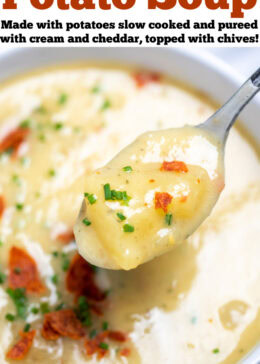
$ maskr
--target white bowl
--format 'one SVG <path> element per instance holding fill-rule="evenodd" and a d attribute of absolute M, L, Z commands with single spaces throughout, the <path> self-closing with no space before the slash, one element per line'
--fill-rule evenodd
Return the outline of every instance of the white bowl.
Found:
<path fill-rule="evenodd" d="M 98 62 L 111 61 L 115 61 L 121 63 L 136 65 L 164 73 L 179 81 L 191 86 L 207 95 L 213 100 L 220 104 L 224 103 L 232 94 L 245 80 L 228 65 L 211 55 L 201 50 L 194 50 L 162 48 L 111 48 L 24 48 L 8 50 L 0 55 L 0 81 L 40 67 L 74 62 L 77 61 L 89 61 L 93 60 Z M 260 125 L 259 121 L 260 109 L 260 97 L 256 97 L 246 108 L 241 115 L 240 120 L 244 127 L 260 145 Z M 260 364 L 260 346 L 245 358 L 241 363 L 246 364 Z"/>

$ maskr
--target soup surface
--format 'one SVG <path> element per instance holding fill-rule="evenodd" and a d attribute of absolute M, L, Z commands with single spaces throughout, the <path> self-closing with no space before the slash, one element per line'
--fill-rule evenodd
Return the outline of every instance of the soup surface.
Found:
<path fill-rule="evenodd" d="M 101 167 L 138 136 L 147 131 L 198 124 L 206 119 L 215 109 L 203 96 L 153 75 L 111 68 L 75 67 L 65 69 L 53 69 L 18 80 L 2 88 L 0 92 L 0 227 L 1 252 L 0 261 L 0 363 L 11 363 L 15 353 L 10 351 L 19 340 L 27 334 L 25 346 L 29 353 L 23 353 L 22 363 L 51 363 L 65 364 L 96 363 L 102 355 L 102 363 L 184 364 L 237 363 L 260 339 L 260 273 L 259 258 L 260 172 L 259 161 L 253 148 L 236 129 L 232 130 L 226 146 L 226 186 L 213 212 L 190 238 L 170 252 L 131 271 L 113 271 L 98 269 L 85 263 L 77 255 L 72 229 L 86 191 L 86 173 Z M 31 347 L 28 343 L 28 331 L 34 337 Z"/>

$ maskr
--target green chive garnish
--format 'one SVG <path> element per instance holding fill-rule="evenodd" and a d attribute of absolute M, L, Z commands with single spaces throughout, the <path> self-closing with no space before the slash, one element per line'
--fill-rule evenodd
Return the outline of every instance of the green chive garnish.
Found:
<path fill-rule="evenodd" d="M 31 312 L 34 314 L 38 314 L 39 312 L 39 308 L 35 307 L 32 307 Z"/>
<path fill-rule="evenodd" d="M 7 313 L 5 316 L 6 320 L 11 321 L 9 322 L 13 322 L 15 320 L 15 316 L 13 314 Z"/>
<path fill-rule="evenodd" d="M 59 130 L 63 128 L 63 124 L 61 123 L 55 123 L 54 125 L 54 129 L 57 130 Z"/>
<path fill-rule="evenodd" d="M 22 128 L 30 128 L 31 122 L 31 120 L 29 119 L 25 119 L 27 120 L 22 121 L 19 126 Z"/>
<path fill-rule="evenodd" d="M 84 196 L 87 197 L 88 200 L 91 205 L 95 203 L 97 200 L 96 196 L 94 194 L 84 193 Z"/>
<path fill-rule="evenodd" d="M 101 89 L 99 85 L 94 86 L 91 90 L 91 93 L 95 94 L 100 92 Z"/>
<path fill-rule="evenodd" d="M 56 285 L 58 284 L 58 275 L 56 274 L 52 276 L 51 279 L 52 283 Z"/>
<path fill-rule="evenodd" d="M 108 322 L 106 321 L 105 320 L 102 324 L 102 328 L 104 331 L 108 330 Z"/>
<path fill-rule="evenodd" d="M 50 169 L 48 172 L 48 174 L 50 177 L 54 177 L 56 174 L 55 170 L 54 169 Z"/>
<path fill-rule="evenodd" d="M 12 181 L 19 186 L 21 185 L 21 181 L 18 175 L 13 175 L 12 177 Z"/>
<path fill-rule="evenodd" d="M 85 217 L 82 221 L 84 225 L 89 226 L 91 225 L 91 222 L 86 218 Z"/>
<path fill-rule="evenodd" d="M 0 284 L 3 284 L 4 283 L 6 279 L 6 275 L 4 273 L 0 272 Z"/>
<path fill-rule="evenodd" d="M 7 288 L 6 292 L 7 292 L 16 307 L 17 315 L 20 318 L 25 319 L 25 318 L 27 314 L 27 309 L 28 303 L 24 288 L 17 288 L 15 289 Z"/>
<path fill-rule="evenodd" d="M 111 107 L 111 102 L 109 100 L 105 100 L 102 105 L 101 107 L 101 111 L 104 111 Z"/>
<path fill-rule="evenodd" d="M 117 217 L 122 221 L 126 220 L 126 218 L 123 214 L 119 212 L 118 214 L 117 212 Z"/>
<path fill-rule="evenodd" d="M 95 337 L 97 334 L 97 330 L 96 329 L 92 329 L 89 334 L 89 336 L 91 339 Z"/>
<path fill-rule="evenodd" d="M 63 253 L 62 254 L 61 256 L 62 260 L 62 270 L 65 272 L 69 269 L 70 261 L 67 254 Z"/>
<path fill-rule="evenodd" d="M 24 205 L 20 203 L 17 203 L 16 205 L 16 209 L 20 211 L 23 210 Z"/>
<path fill-rule="evenodd" d="M 125 224 L 123 227 L 124 232 L 125 232 L 129 233 L 134 232 L 135 229 L 133 228 L 135 227 L 129 224 Z"/>
<path fill-rule="evenodd" d="M 58 102 L 61 106 L 62 105 L 66 103 L 68 99 L 68 95 L 66 93 L 62 93 L 59 97 Z"/>
<path fill-rule="evenodd" d="M 216 348 L 212 350 L 212 353 L 217 354 L 220 352 L 219 348 Z"/>
<path fill-rule="evenodd" d="M 128 172 L 132 172 L 133 170 L 131 166 L 125 166 L 124 168 L 123 166 L 123 171 Z"/>
<path fill-rule="evenodd" d="M 49 304 L 46 302 L 42 302 L 40 305 L 40 310 L 42 314 L 45 314 L 50 312 Z"/>
<path fill-rule="evenodd" d="M 166 224 L 170 226 L 172 223 L 172 218 L 173 218 L 172 214 L 166 214 L 165 216 L 165 220 Z"/>
<path fill-rule="evenodd" d="M 40 134 L 39 133 L 38 138 L 41 142 L 45 142 L 46 140 L 46 138 L 44 134 Z"/>
<path fill-rule="evenodd" d="M 99 345 L 100 348 L 106 350 L 110 349 L 109 348 L 109 345 L 107 343 L 103 342 L 102 341 Z"/>
<path fill-rule="evenodd" d="M 31 327 L 32 326 L 28 323 L 24 326 L 24 330 L 22 331 L 26 332 L 30 332 L 29 331 Z"/>
<path fill-rule="evenodd" d="M 63 303 L 61 303 L 55 307 L 55 311 L 58 311 L 62 309 L 63 308 L 65 304 Z"/>
<path fill-rule="evenodd" d="M 52 252 L 53 257 L 58 257 L 59 253 L 57 251 L 53 251 L 55 252 Z"/>
<path fill-rule="evenodd" d="M 104 190 L 105 200 L 111 200 L 111 193 L 110 184 L 105 184 L 104 186 Z"/>

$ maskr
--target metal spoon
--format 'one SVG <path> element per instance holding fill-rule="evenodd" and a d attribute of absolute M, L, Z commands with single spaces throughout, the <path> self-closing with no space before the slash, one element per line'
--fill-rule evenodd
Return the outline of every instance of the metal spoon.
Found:
<path fill-rule="evenodd" d="M 241 112 L 244 108 L 250 101 L 260 90 L 260 67 L 238 90 L 226 103 L 209 118 L 203 123 L 197 126 L 214 134 L 224 146 L 229 133 L 229 131 L 232 126 Z"/>

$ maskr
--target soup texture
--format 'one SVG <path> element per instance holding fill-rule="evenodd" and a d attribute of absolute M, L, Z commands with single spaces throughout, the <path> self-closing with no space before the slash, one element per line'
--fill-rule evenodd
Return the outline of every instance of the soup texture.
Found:
<path fill-rule="evenodd" d="M 83 199 L 90 205 L 96 197 L 92 181 L 88 182 L 87 177 L 92 171 L 102 167 L 139 135 L 146 132 L 199 124 L 214 112 L 214 108 L 205 97 L 154 74 L 133 70 L 76 65 L 72 67 L 47 70 L 15 80 L 0 89 L 0 327 L 0 364 L 6 364 L 18 359 L 25 364 L 39 363 L 60 364 L 102 363 L 157 364 L 195 364 L 236 363 L 258 343 L 260 335 L 260 271 L 259 258 L 260 174 L 259 159 L 253 147 L 236 128 L 232 130 L 226 146 L 225 164 L 226 186 L 214 210 L 194 234 L 173 250 L 135 269 L 127 271 L 101 269 L 86 262 L 77 252 L 73 230 Z M 207 183 L 209 176 L 196 167 L 193 173 Z M 112 242 L 115 234 L 104 224 L 103 228 Z M 124 171 L 133 184 L 139 180 L 134 174 Z M 113 173 L 108 170 L 110 183 L 113 189 Z M 180 204 L 180 215 L 188 213 Z M 186 185 L 191 183 L 187 176 Z"/>

